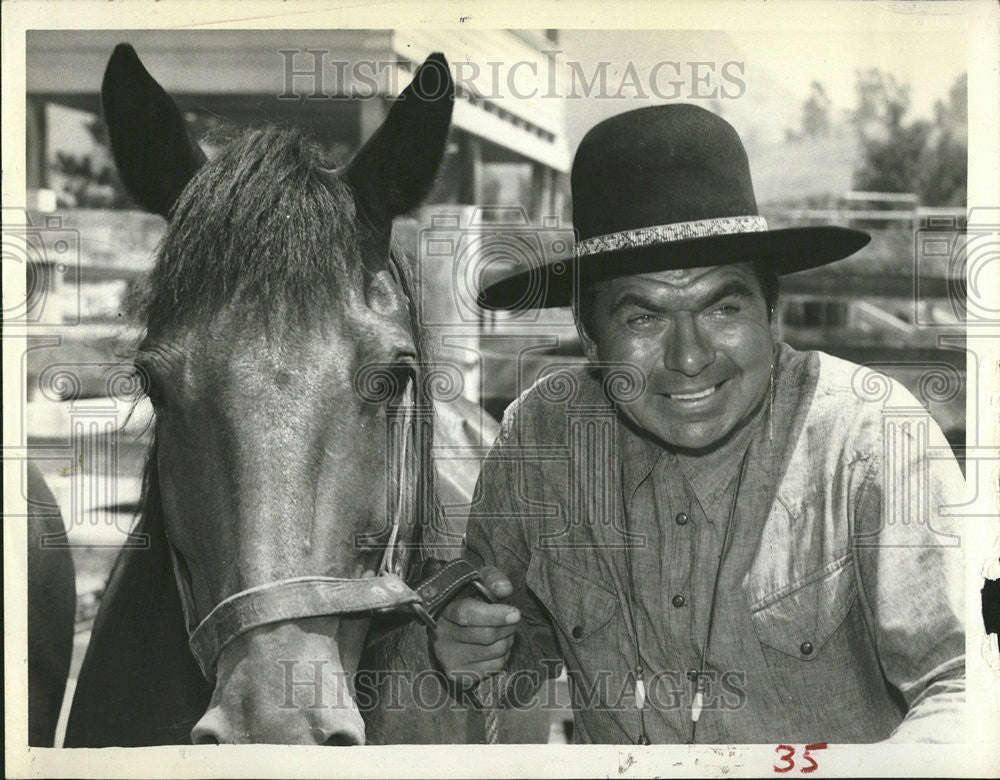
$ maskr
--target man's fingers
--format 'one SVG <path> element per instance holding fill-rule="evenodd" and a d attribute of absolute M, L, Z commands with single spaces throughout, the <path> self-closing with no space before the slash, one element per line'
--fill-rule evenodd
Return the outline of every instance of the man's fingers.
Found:
<path fill-rule="evenodd" d="M 483 653 L 481 657 L 481 662 L 487 662 L 495 660 L 505 661 L 513 645 L 513 637 L 505 637 L 491 644 L 483 647 Z"/>
<path fill-rule="evenodd" d="M 449 625 L 444 621 L 439 621 L 438 636 L 446 640 L 461 644 L 485 646 L 513 636 L 517 628 L 517 625 L 498 627 L 465 627 Z"/>
<path fill-rule="evenodd" d="M 479 598 L 456 598 L 442 610 L 432 645 L 432 651 L 450 678 L 465 687 L 500 671 L 504 666 L 514 644 L 514 636 L 522 614 L 516 607 L 501 603 L 490 603 Z M 509 596 L 513 590 L 509 578 L 496 567 L 485 567 L 481 572 L 484 585 L 499 599 Z"/>
<path fill-rule="evenodd" d="M 520 612 L 516 608 L 502 604 L 490 604 L 479 599 L 467 598 L 459 598 L 448 605 L 442 613 L 442 617 L 461 627 L 492 626 L 498 627 L 516 625 L 520 617 Z"/>
<path fill-rule="evenodd" d="M 513 587 L 507 575 L 501 570 L 495 567 L 487 566 L 480 570 L 480 575 L 484 583 L 497 598 L 505 598 L 513 593 Z"/>
<path fill-rule="evenodd" d="M 514 628 L 507 629 L 483 628 L 463 628 L 453 629 L 449 627 L 444 627 L 439 624 L 438 638 L 440 644 L 448 643 L 449 648 L 458 655 L 475 660 L 494 657 L 488 654 L 488 650 L 503 642 L 511 645 L 514 641 Z"/>

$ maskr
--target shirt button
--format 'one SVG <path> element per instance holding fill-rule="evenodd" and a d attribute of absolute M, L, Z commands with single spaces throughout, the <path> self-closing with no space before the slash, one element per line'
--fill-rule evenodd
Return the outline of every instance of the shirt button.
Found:
<path fill-rule="evenodd" d="M 808 641 L 802 643 L 800 647 L 800 651 L 802 655 L 807 656 L 812 654 L 814 649 L 812 644 Z"/>
<path fill-rule="evenodd" d="M 583 627 L 579 625 L 572 628 L 571 634 L 573 638 L 578 640 L 582 638 L 584 633 Z"/>
<path fill-rule="evenodd" d="M 682 512 L 676 515 L 675 520 L 676 524 L 682 526 L 688 523 L 689 517 L 686 513 Z"/>
<path fill-rule="evenodd" d="M 672 602 L 673 606 L 679 608 L 684 606 L 686 602 L 685 598 L 681 595 L 677 594 L 672 598 Z"/>

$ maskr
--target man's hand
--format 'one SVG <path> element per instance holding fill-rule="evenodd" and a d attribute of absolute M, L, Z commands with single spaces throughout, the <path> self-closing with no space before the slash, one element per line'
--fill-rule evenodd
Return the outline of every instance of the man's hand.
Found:
<path fill-rule="evenodd" d="M 465 689 L 501 670 L 506 662 L 513 644 L 515 631 L 521 615 L 515 607 L 499 603 L 488 603 L 478 598 L 463 597 L 455 599 L 444 608 L 438 619 L 437 636 L 432 645 L 435 656 L 449 678 Z M 484 567 L 481 571 L 483 582 L 498 599 L 507 598 L 513 589 L 508 577 L 496 567 Z"/>

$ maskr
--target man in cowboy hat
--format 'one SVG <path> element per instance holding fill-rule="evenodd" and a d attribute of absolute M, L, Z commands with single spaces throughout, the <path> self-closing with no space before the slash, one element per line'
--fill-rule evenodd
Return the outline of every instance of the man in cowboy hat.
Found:
<path fill-rule="evenodd" d="M 575 261 L 527 269 L 484 288 L 480 305 L 508 309 L 570 304 L 590 367 L 550 372 L 511 405 L 481 473 L 466 537 L 466 557 L 484 569 L 498 604 L 459 598 L 445 610 L 432 649 L 447 674 L 483 697 L 516 705 L 565 665 L 573 699 L 577 742 L 787 742 L 958 741 L 965 686 L 961 536 L 944 507 L 963 504 L 963 477 L 937 425 L 899 384 L 821 352 L 799 352 L 779 342 L 775 311 L 779 276 L 845 258 L 868 243 L 868 234 L 835 226 L 770 230 L 757 211 L 745 152 L 735 130 L 718 116 L 692 105 L 668 105 L 629 112 L 600 123 L 583 139 L 572 167 Z"/>

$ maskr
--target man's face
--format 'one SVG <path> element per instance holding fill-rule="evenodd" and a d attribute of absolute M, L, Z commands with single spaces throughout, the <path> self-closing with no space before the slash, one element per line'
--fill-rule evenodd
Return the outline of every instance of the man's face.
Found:
<path fill-rule="evenodd" d="M 625 363 L 637 367 L 646 381 L 645 392 L 634 401 L 618 403 L 619 409 L 634 423 L 667 444 L 684 449 L 712 448 L 748 421 L 768 391 L 774 345 L 777 337 L 776 326 L 770 321 L 760 284 L 749 263 L 626 276 L 597 284 L 592 301 L 591 333 L 579 327 L 586 355 L 592 363 Z"/>

